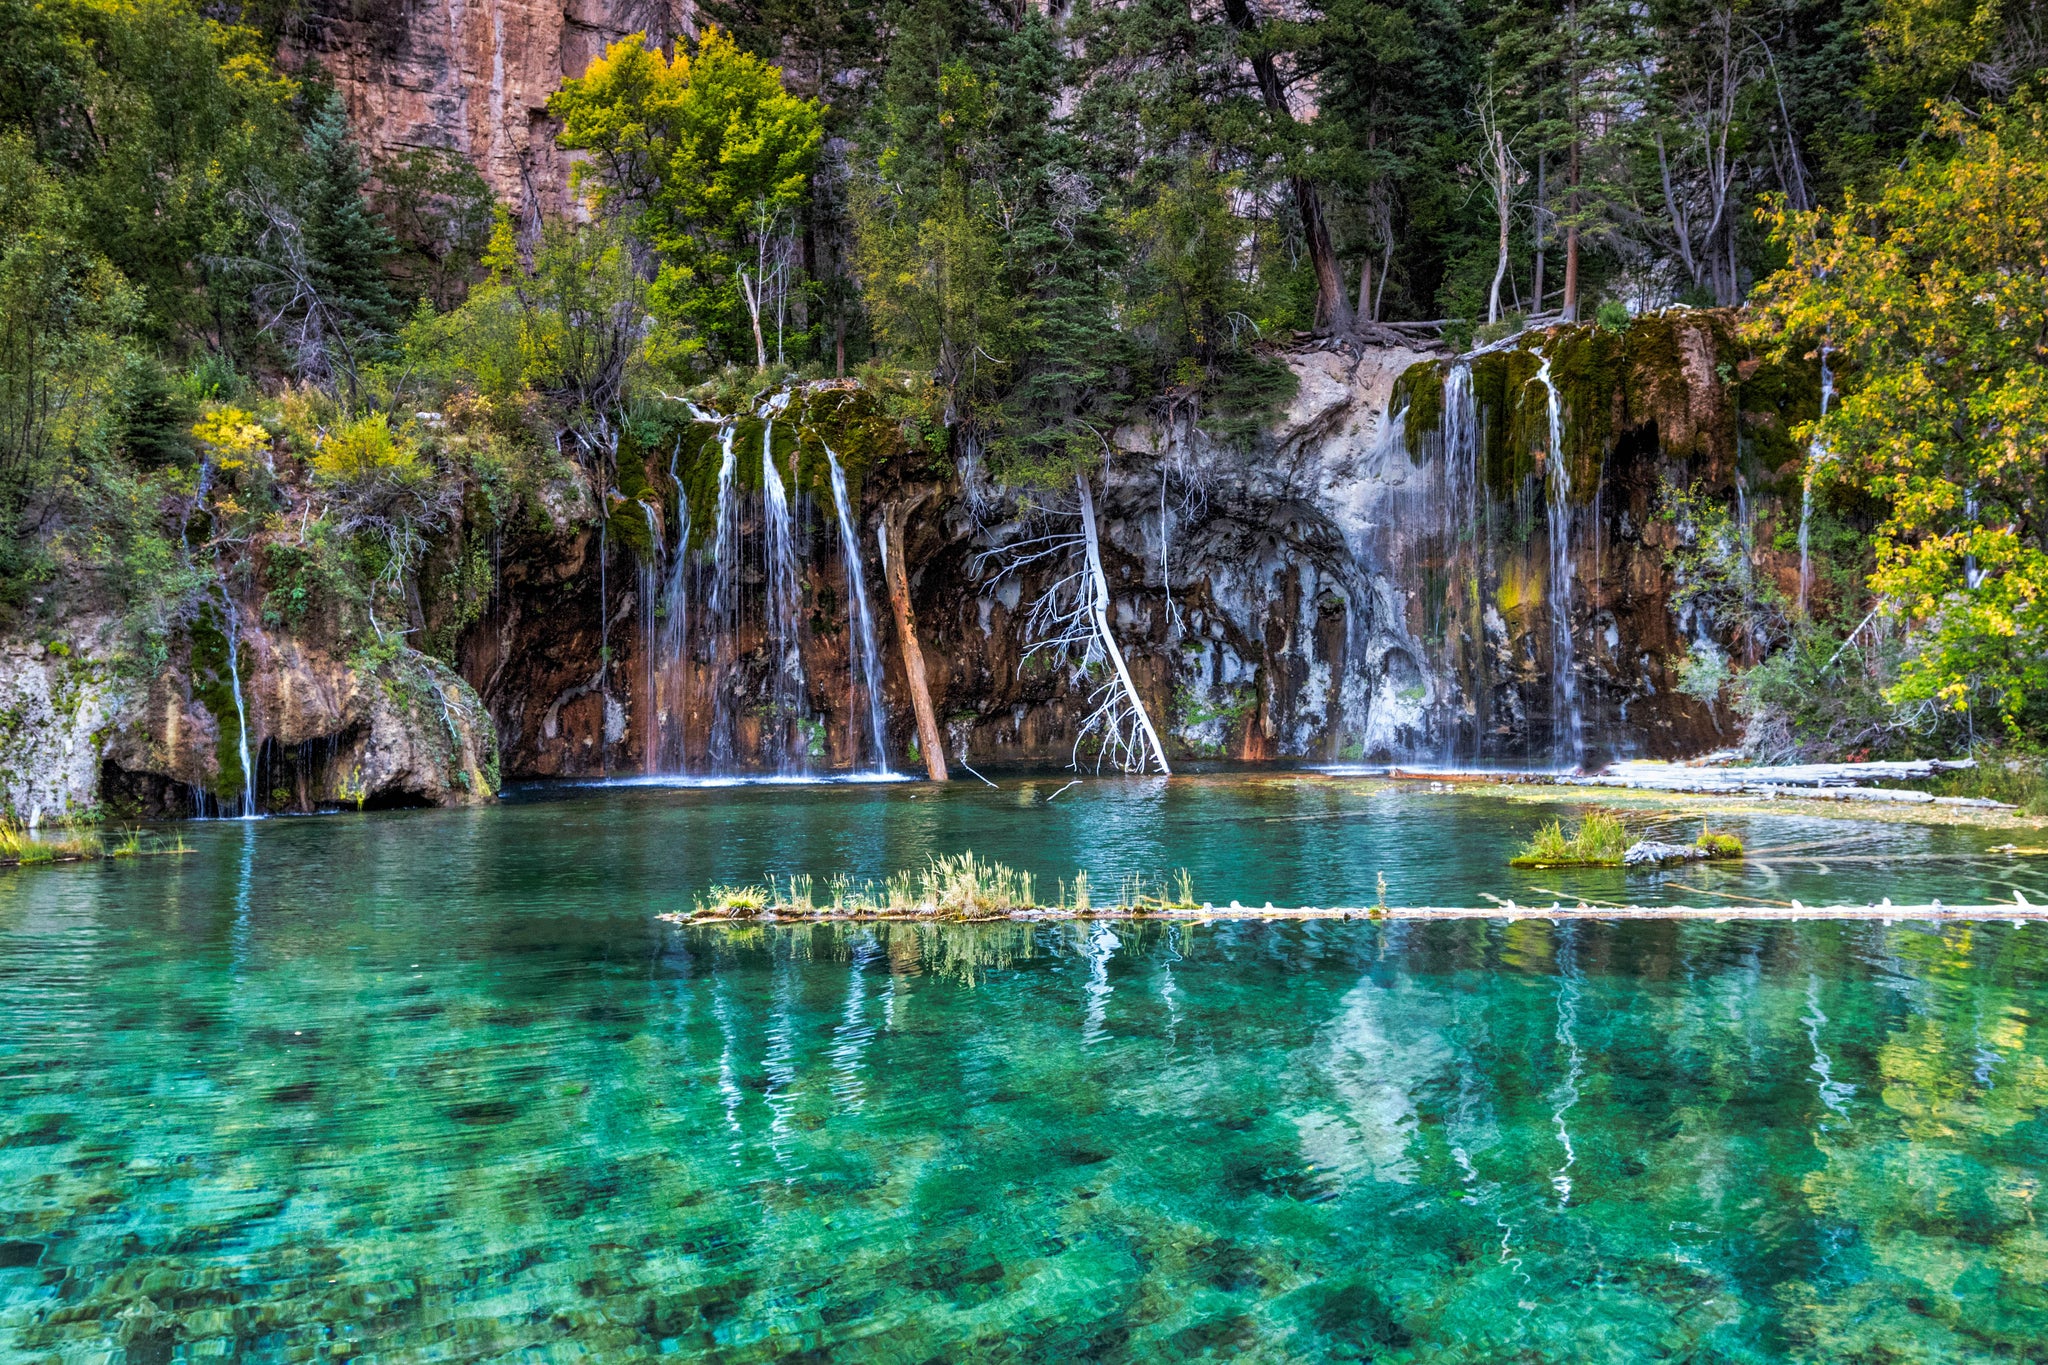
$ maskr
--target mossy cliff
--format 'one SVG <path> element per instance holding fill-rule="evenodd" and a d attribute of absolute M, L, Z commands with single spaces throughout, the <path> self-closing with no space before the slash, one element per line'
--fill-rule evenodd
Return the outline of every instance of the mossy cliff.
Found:
<path fill-rule="evenodd" d="M 450 413 L 432 436 L 462 482 L 411 577 L 379 586 L 357 550 L 322 539 L 318 491 L 280 471 L 266 522 L 222 563 L 237 628 L 230 671 L 225 606 L 204 595 L 148 671 L 116 664 L 108 613 L 74 612 L 73 656 L 18 646 L 0 696 L 0 780 L 15 813 L 76 808 L 174 812 L 231 805 L 242 791 L 233 674 L 241 679 L 260 809 L 485 800 L 505 778 L 706 768 L 712 714 L 735 717 L 738 766 L 759 762 L 783 669 L 763 634 L 763 445 L 788 493 L 801 584 L 802 726 L 816 770 L 869 762 L 827 449 L 843 467 L 877 634 L 891 766 L 914 771 L 910 695 L 876 533 L 892 506 L 903 511 L 910 602 L 948 754 L 976 764 L 1089 762 L 1100 668 L 1034 651 L 1033 603 L 1073 565 L 1056 557 L 1006 573 L 1020 539 L 1074 526 L 1061 489 L 1007 489 L 990 482 L 924 390 L 897 377 L 696 394 L 624 415 L 593 455 L 545 459 L 519 478 L 456 458 L 472 432 L 507 415 Z M 1681 581 L 1703 507 L 1744 516 L 1755 600 L 1796 592 L 1799 452 L 1786 435 L 1817 401 L 1816 375 L 1757 363 L 1724 313 L 1673 312 L 1615 331 L 1557 328 L 1460 363 L 1409 349 L 1313 350 L 1289 356 L 1297 392 L 1254 441 L 1209 439 L 1199 422 L 1133 422 L 1091 473 L 1114 635 L 1176 759 L 1554 762 L 1561 728 L 1555 606 L 1566 611 L 1585 756 L 1691 754 L 1737 738 L 1722 698 L 1680 676 L 1701 650 L 1742 651 L 1738 618 Z M 672 683 L 653 676 L 672 593 L 703 602 L 727 426 L 734 454 L 738 602 L 716 641 L 694 632 Z M 1559 397 L 1563 449 L 1552 453 L 1544 360 Z M 1552 527 L 1562 525 L 1569 582 L 1555 591 Z M 1571 475 L 1562 510 L 1550 502 L 1555 453 Z"/>

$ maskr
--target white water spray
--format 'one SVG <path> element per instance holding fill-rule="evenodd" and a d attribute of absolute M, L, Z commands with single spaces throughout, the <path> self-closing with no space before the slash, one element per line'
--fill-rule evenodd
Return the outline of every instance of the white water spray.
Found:
<path fill-rule="evenodd" d="M 1584 757 L 1583 724 L 1577 690 L 1574 636 L 1571 621 L 1571 584 L 1574 568 L 1570 552 L 1570 471 L 1564 448 L 1560 397 L 1551 377 L 1551 358 L 1543 354 L 1536 378 L 1546 390 L 1548 423 L 1548 449 L 1546 457 L 1546 501 L 1548 516 L 1549 565 L 1547 603 L 1552 625 L 1552 687 L 1554 754 L 1557 767 L 1579 767 Z"/>
<path fill-rule="evenodd" d="M 849 593 L 849 627 L 853 635 L 851 654 L 857 657 L 862 667 L 873 761 L 877 772 L 888 772 L 885 721 L 880 691 L 881 665 L 873 617 L 865 587 L 861 550 L 843 470 L 831 448 L 826 450 Z"/>
<path fill-rule="evenodd" d="M 762 463 L 765 554 L 767 578 L 766 627 L 774 674 L 772 685 L 778 724 L 800 720 L 803 700 L 803 670 L 799 636 L 801 584 L 796 556 L 793 517 L 772 447 L 773 411 L 764 428 Z M 795 727 L 795 737 L 785 745 L 777 766 L 785 772 L 804 768 L 809 750 L 800 726 Z"/>

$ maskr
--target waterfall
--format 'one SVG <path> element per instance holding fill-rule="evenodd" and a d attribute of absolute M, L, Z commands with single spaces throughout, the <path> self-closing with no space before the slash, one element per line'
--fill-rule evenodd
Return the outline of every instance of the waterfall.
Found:
<path fill-rule="evenodd" d="M 800 647 L 801 589 L 792 513 L 772 449 L 773 416 L 783 406 L 772 401 L 763 407 L 768 416 L 763 435 L 762 460 L 765 559 L 767 583 L 766 630 L 774 673 L 772 684 L 775 724 L 793 728 L 795 737 L 785 743 L 777 764 L 783 772 L 805 768 L 809 746 L 801 724 L 803 704 L 803 667 Z M 786 404 L 787 392 L 777 395 Z"/>
<path fill-rule="evenodd" d="M 849 592 L 849 629 L 852 636 L 850 654 L 858 654 L 867 698 L 867 713 L 875 771 L 888 773 L 885 721 L 880 691 L 881 665 L 873 618 L 865 588 L 861 549 L 842 467 L 829 447 L 825 447 Z"/>
<path fill-rule="evenodd" d="M 1439 509 L 1444 574 L 1450 582 L 1463 582 L 1468 619 L 1460 623 L 1482 650 L 1485 636 L 1480 568 L 1485 550 L 1480 514 L 1480 424 L 1469 361 L 1454 361 L 1445 376 L 1440 426 L 1442 495 Z M 1468 680 L 1473 709 L 1473 758 L 1480 757 L 1486 686 L 1476 671 Z M 1447 723 L 1441 760 L 1447 767 L 1457 765 L 1461 726 Z M 1444 624 L 1447 641 L 1456 634 L 1448 618 Z"/>
<path fill-rule="evenodd" d="M 1548 516 L 1549 564 L 1546 601 L 1552 624 L 1552 685 L 1554 762 L 1559 768 L 1579 766 L 1583 759 L 1583 724 L 1578 701 L 1574 640 L 1570 614 L 1573 565 L 1570 553 L 1570 471 L 1564 448 L 1560 397 L 1551 377 L 1551 358 L 1543 354 L 1536 378 L 1546 390 L 1548 419 L 1548 450 L 1546 460 L 1546 500 Z"/>
<path fill-rule="evenodd" d="M 735 487 L 736 459 L 735 449 L 736 423 L 727 419 L 720 431 L 721 451 L 713 541 L 713 571 L 707 598 L 707 615 L 712 636 L 712 664 L 721 683 L 731 655 L 736 625 L 740 550 L 740 529 Z M 714 769 L 731 766 L 735 756 L 732 713 L 727 689 L 714 683 L 709 755 Z"/>
<path fill-rule="evenodd" d="M 651 687 L 650 747 L 645 768 L 650 773 L 680 773 L 683 769 L 682 710 L 688 630 L 688 578 L 690 517 L 687 493 L 676 470 L 682 442 L 677 441 L 668 472 L 677 497 L 677 532 L 666 555 L 664 580 L 660 588 L 659 631 L 651 641 L 650 676 L 659 680 L 659 688 Z"/>
<path fill-rule="evenodd" d="M 225 615 L 226 655 L 238 725 L 237 743 L 242 779 L 242 790 L 237 818 L 252 819 L 257 815 L 254 793 L 254 777 L 247 739 L 247 715 L 238 662 L 239 628 L 238 614 L 224 579 L 220 579 L 221 598 Z"/>
<path fill-rule="evenodd" d="M 642 499 L 640 503 L 650 537 L 650 553 L 642 559 L 638 571 L 638 608 L 644 677 L 644 705 L 641 722 L 644 773 L 655 771 L 660 740 L 659 670 L 656 652 L 658 606 L 663 577 L 665 516 L 658 504 Z"/>
<path fill-rule="evenodd" d="M 1807 612 L 1811 579 L 1810 556 L 1810 526 L 1813 498 L 1812 482 L 1815 467 L 1823 457 L 1823 449 L 1817 432 L 1809 447 L 1809 462 L 1803 482 L 1801 513 L 1798 531 L 1799 569 L 1797 608 L 1801 616 Z M 1827 347 L 1824 342 L 1820 349 L 1821 385 L 1820 418 L 1825 420 L 1833 393 L 1832 375 L 1827 362 Z"/>

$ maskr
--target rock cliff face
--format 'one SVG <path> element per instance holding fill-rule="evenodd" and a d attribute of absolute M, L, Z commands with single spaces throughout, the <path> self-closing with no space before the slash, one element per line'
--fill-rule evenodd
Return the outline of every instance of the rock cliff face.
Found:
<path fill-rule="evenodd" d="M 257 626 L 247 610 L 236 617 L 236 671 L 227 667 L 227 636 L 218 617 L 205 617 L 179 636 L 170 658 L 146 680 L 117 665 L 116 623 L 107 617 L 77 616 L 62 623 L 62 644 L 16 644 L 0 649 L 0 816 L 25 823 L 98 815 L 163 817 L 240 810 L 243 787 L 240 730 L 245 720 L 254 809 L 273 814 L 371 806 L 472 804 L 492 798 L 498 787 L 497 739 L 488 714 L 466 682 L 444 664 L 409 650 L 372 662 L 341 657 L 312 628 L 293 633 Z"/>
<path fill-rule="evenodd" d="M 1736 717 L 1678 686 L 1677 664 L 1694 646 L 1738 650 L 1723 624 L 1674 596 L 1680 586 L 1666 554 L 1681 532 L 1661 510 L 1673 488 L 1741 508 L 1762 579 L 1793 595 L 1797 558 L 1769 550 L 1796 457 L 1782 437 L 1794 416 L 1733 379 L 1745 362 L 1724 318 L 1702 314 L 1646 321 L 1623 342 L 1585 329 L 1475 361 L 1466 375 L 1406 350 L 1297 354 L 1298 395 L 1276 426 L 1250 449 L 1218 445 L 1195 432 L 1126 428 L 1096 490 L 1114 633 L 1175 758 L 1592 766 L 1616 757 L 1688 755 L 1735 742 Z M 657 584 L 616 540 L 600 574 L 597 536 L 561 534 L 508 555 L 497 602 L 464 646 L 463 667 L 499 721 L 508 776 L 640 772 L 665 727 L 672 731 L 668 770 L 708 771 L 713 709 L 737 716 L 736 768 L 775 764 L 779 673 L 801 672 L 813 770 L 854 765 L 859 711 L 839 548 L 828 507 L 798 496 L 791 512 L 807 607 L 797 666 L 768 649 L 761 624 L 759 561 L 742 557 L 741 603 L 722 645 L 699 647 L 666 704 L 650 676 Z M 1039 649 L 1032 604 L 1075 563 L 1069 554 L 1006 573 L 1020 539 L 1073 531 L 1057 490 L 1025 497 L 986 485 L 970 467 L 932 487 L 883 471 L 865 486 L 859 511 L 866 582 L 883 581 L 873 534 L 885 504 L 932 491 L 909 521 L 905 555 L 925 663 L 949 754 L 974 763 L 1062 764 L 1093 751 L 1084 727 L 1103 676 Z M 891 765 L 910 771 L 913 723 L 900 639 L 879 609 Z M 739 544 L 761 543 L 759 498 L 737 504 Z M 1570 483 L 1560 488 L 1548 412 L 1554 387 Z M 1466 435 L 1446 434 L 1444 414 L 1464 391 Z M 1554 386 L 1539 382 L 1543 347 L 1557 353 Z"/>
<path fill-rule="evenodd" d="M 163 815 L 236 807 L 243 789 L 238 730 L 245 716 L 257 807 L 272 811 L 487 800 L 504 778 L 791 769 L 818 772 L 876 766 L 856 605 L 826 467 L 826 436 L 852 463 L 848 514 L 875 620 L 887 766 L 917 772 L 911 697 L 876 534 L 890 506 L 910 506 L 902 560 L 947 757 L 975 764 L 1091 765 L 1101 737 L 1088 727 L 1108 672 L 1047 648 L 1033 605 L 1079 566 L 1070 493 L 993 488 L 975 465 L 907 446 L 871 393 L 820 383 L 721 425 L 683 416 L 661 442 L 622 456 L 605 498 L 569 479 L 502 538 L 489 605 L 462 630 L 428 619 L 420 638 L 454 638 L 454 665 L 340 629 L 337 603 L 266 621 L 260 546 L 229 574 L 231 598 L 199 612 L 149 679 L 115 669 L 111 619 L 74 619 L 57 645 L 20 643 L 0 653 L 0 810 L 22 819 L 87 808 Z M 1739 660 L 1745 642 L 1683 583 L 1670 552 L 1689 531 L 1669 513 L 1674 489 L 1719 508 L 1757 595 L 1796 593 L 1795 524 L 1798 457 L 1785 435 L 1811 398 L 1803 377 L 1758 373 L 1718 314 L 1679 314 L 1641 321 L 1623 337 L 1577 328 L 1455 364 L 1402 350 L 1312 351 L 1290 357 L 1300 389 L 1274 426 L 1248 446 L 1217 444 L 1190 427 L 1129 426 L 1092 482 L 1113 634 L 1173 759 L 1593 766 L 1621 756 L 1682 756 L 1735 742 L 1739 727 L 1712 688 L 1680 688 L 1679 661 L 1702 652 Z M 738 445 L 740 476 L 720 493 L 720 452 Z M 772 454 L 789 496 L 768 497 L 762 462 Z M 768 602 L 778 572 L 793 604 L 779 619 Z M 675 554 L 685 506 L 697 533 Z"/>
<path fill-rule="evenodd" d="M 345 99 L 358 136 L 375 161 L 413 147 L 458 151 L 473 161 L 502 200 L 523 214 L 563 211 L 567 205 L 568 157 L 554 146 L 555 125 L 546 113 L 546 101 L 566 77 L 578 76 L 612 42 L 633 32 L 646 32 L 659 43 L 695 30 L 694 0 L 313 0 L 284 44 L 283 57 L 292 65 L 318 60 Z"/>

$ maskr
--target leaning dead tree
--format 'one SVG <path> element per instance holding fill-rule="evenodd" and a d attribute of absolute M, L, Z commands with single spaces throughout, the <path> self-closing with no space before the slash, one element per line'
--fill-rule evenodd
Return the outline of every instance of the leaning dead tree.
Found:
<path fill-rule="evenodd" d="M 993 566 L 992 583 L 1034 571 L 1050 575 L 1050 582 L 1035 599 L 1025 621 L 1032 641 L 1025 657 L 1044 651 L 1065 659 L 1085 676 L 1098 680 L 1088 699 L 1090 710 L 1075 734 L 1071 764 L 1078 768 L 1081 748 L 1091 735 L 1099 737 L 1098 771 L 1105 760 L 1124 772 L 1138 772 L 1154 766 L 1160 774 L 1171 774 L 1162 742 L 1134 682 L 1110 624 L 1111 593 L 1102 560 L 1094 499 L 1085 473 L 1075 477 L 1073 506 L 1039 504 L 1021 536 L 983 551 L 974 561 L 977 574 Z"/>

